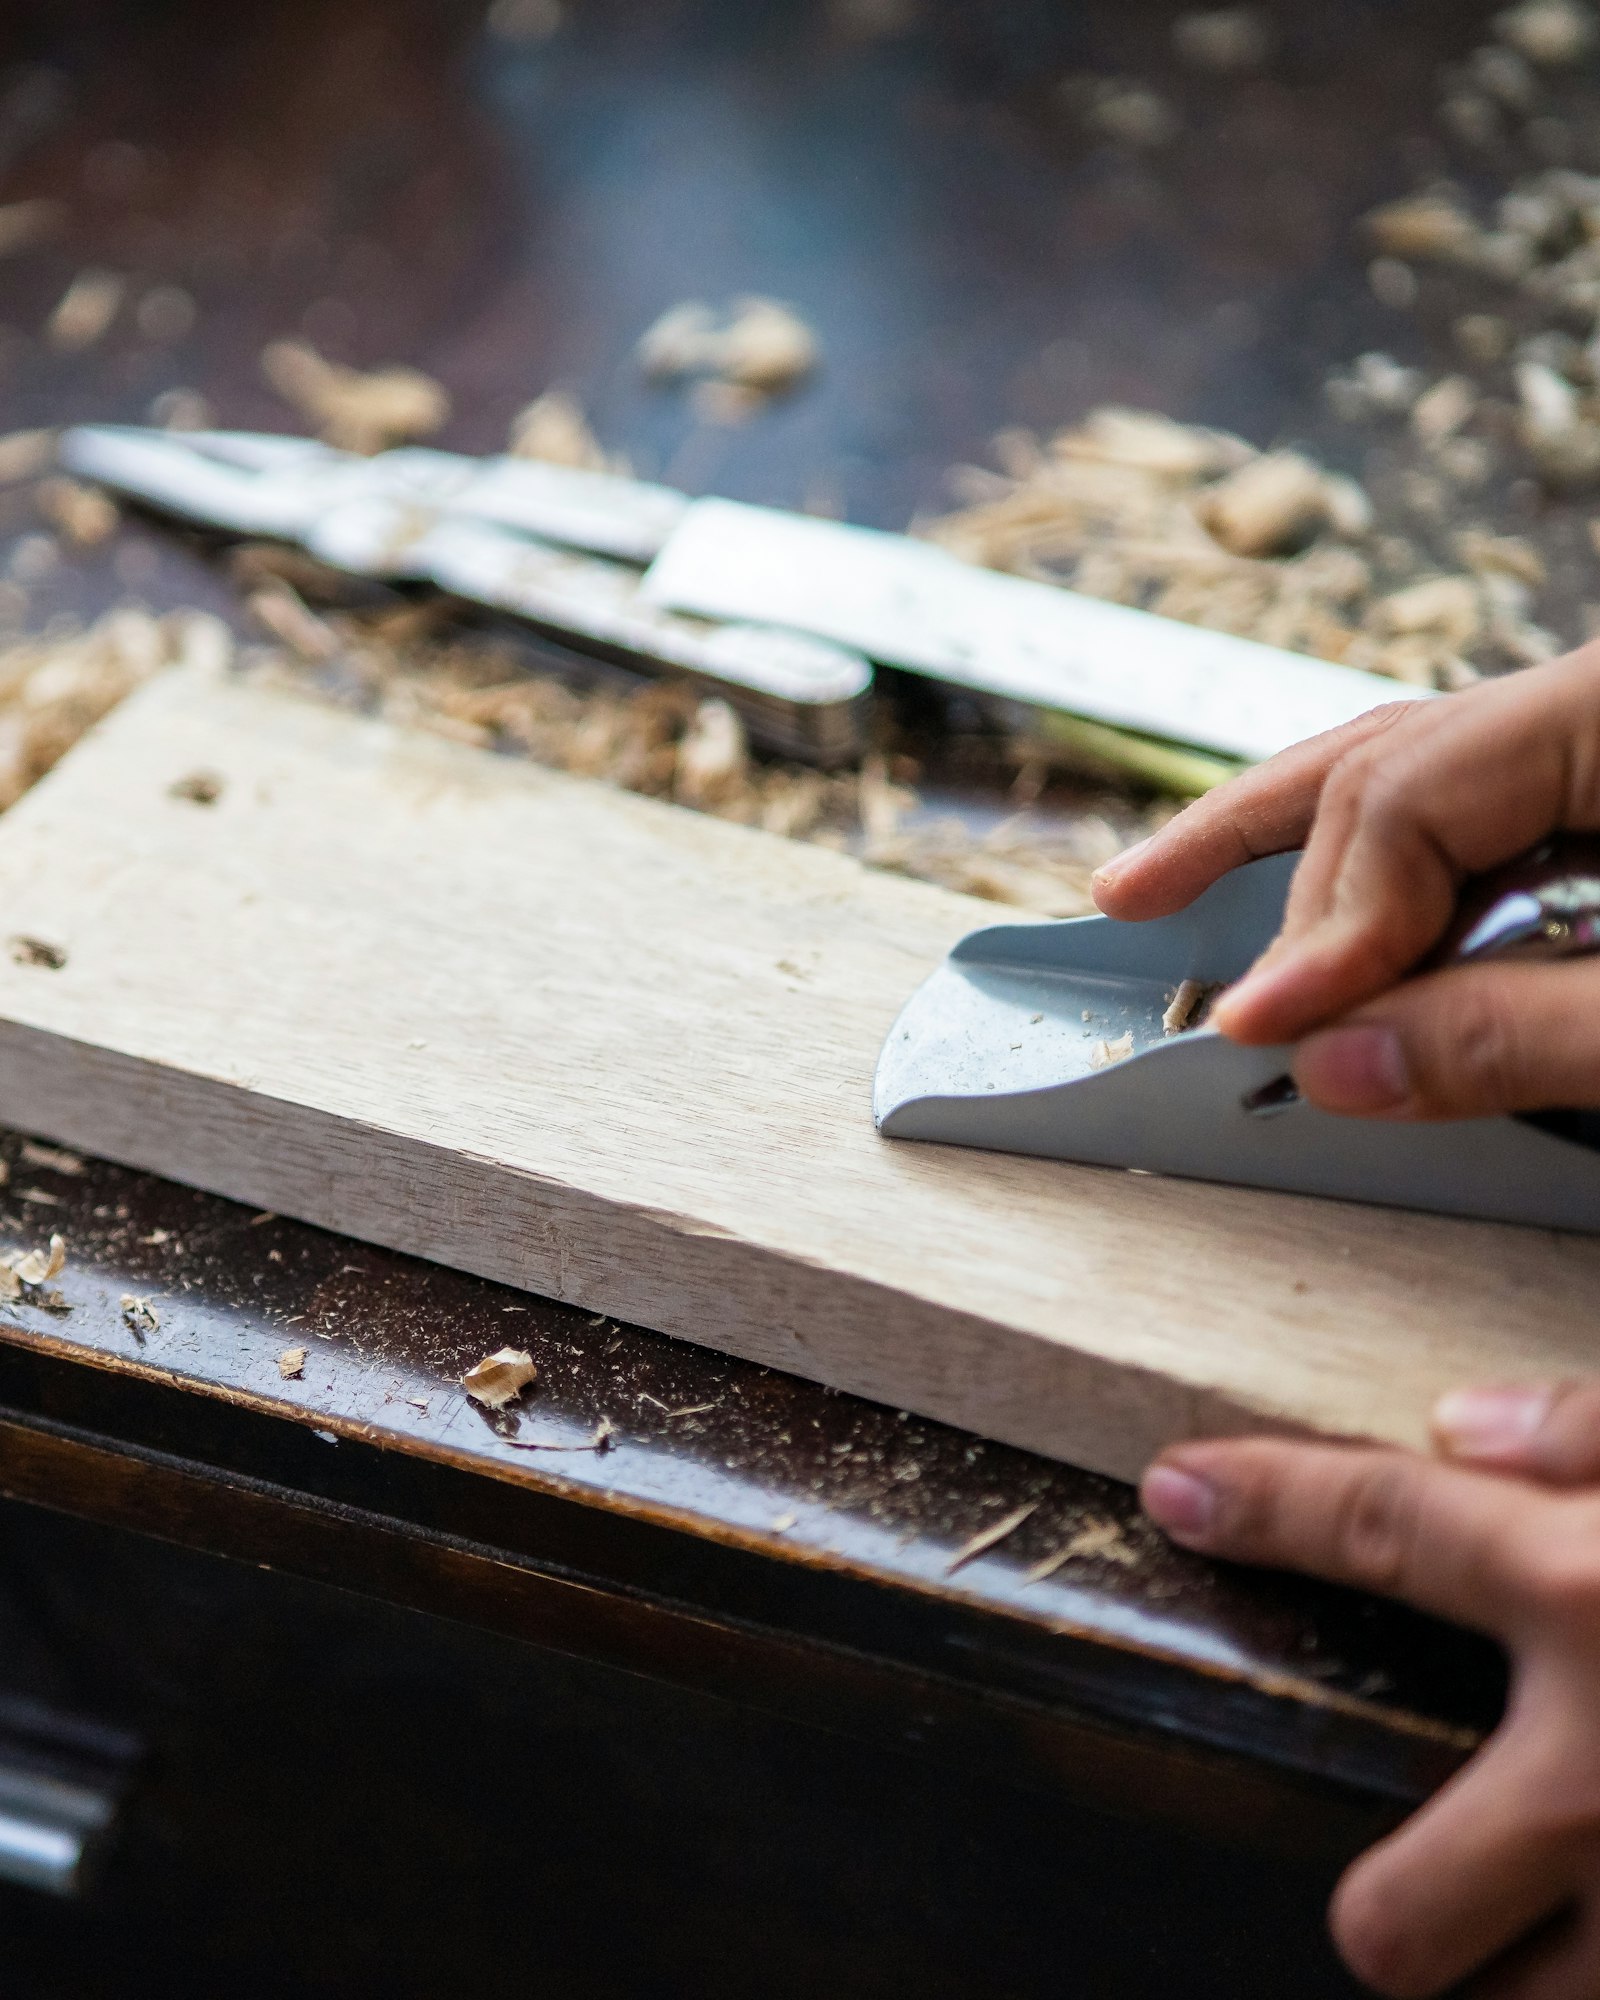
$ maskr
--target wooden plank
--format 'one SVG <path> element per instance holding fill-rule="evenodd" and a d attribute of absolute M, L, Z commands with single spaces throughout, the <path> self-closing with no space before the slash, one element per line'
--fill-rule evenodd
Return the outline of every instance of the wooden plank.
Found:
<path fill-rule="evenodd" d="M 945 949 L 993 908 L 862 869 L 848 859 L 273 694 L 169 676 L 129 701 L 0 823 L 0 931 L 63 947 L 60 970 L 0 956 L 0 1117 L 49 1138 L 1118 1474 L 1133 1474 L 1157 1443 L 1200 1430 L 1289 1425 L 1420 1442 L 1433 1394 L 1463 1377 L 1567 1373 L 1591 1367 L 1600 1241 L 878 1140 L 869 1116 L 871 1070 L 894 1012 Z M 172 795 L 176 780 L 214 773 L 222 795 L 209 807 Z"/>

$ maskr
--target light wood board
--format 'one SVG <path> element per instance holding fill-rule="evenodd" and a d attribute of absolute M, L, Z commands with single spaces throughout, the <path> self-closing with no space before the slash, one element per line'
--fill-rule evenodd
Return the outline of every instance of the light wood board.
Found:
<path fill-rule="evenodd" d="M 869 1117 L 871 1071 L 894 1014 L 945 950 L 994 907 L 861 869 L 849 859 L 278 695 L 171 675 L 112 715 L 0 823 L 0 932 L 63 947 L 59 971 L 0 955 L 0 1119 L 48 1138 L 1117 1474 L 1133 1475 L 1159 1443 L 1199 1431 L 1285 1425 L 1420 1443 L 1433 1395 L 1461 1379 L 1589 1371 L 1599 1350 L 1600 1241 L 880 1140 Z M 199 771 L 222 782 L 215 805 L 187 803 L 169 788 Z"/>

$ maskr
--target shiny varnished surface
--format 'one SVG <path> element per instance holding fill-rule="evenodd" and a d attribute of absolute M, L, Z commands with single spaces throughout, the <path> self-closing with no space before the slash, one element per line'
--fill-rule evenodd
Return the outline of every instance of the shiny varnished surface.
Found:
<path fill-rule="evenodd" d="M 1273 436 L 1329 437 L 1320 376 L 1361 347 L 1415 339 L 1365 288 L 1349 225 L 1364 207 L 1435 160 L 1427 110 L 1437 64 L 1468 49 L 1485 6 L 1361 4 L 1281 12 L 1288 51 L 1270 75 L 1224 83 L 1177 72 L 1167 51 L 1171 8 L 929 5 L 921 29 L 877 42 L 850 38 L 821 4 L 570 0 L 567 28 L 543 43 L 490 39 L 467 1 L 278 0 L 223 16 L 198 0 L 23 0 L 0 28 L 0 201 L 43 195 L 66 205 L 60 234 L 0 269 L 0 428 L 142 415 L 164 390 L 200 390 L 224 424 L 291 426 L 257 370 L 263 341 L 297 331 L 353 363 L 403 359 L 437 372 L 456 396 L 447 445 L 489 450 L 526 398 L 557 382 L 583 395 L 607 443 L 683 486 L 896 524 L 943 501 L 942 473 L 1006 423 L 1054 424 L 1112 397 Z M 12 1412 L 10 1488 L 114 1515 L 257 1558 L 297 1494 L 311 1519 L 286 1560 L 419 1602 L 446 1596 L 441 1566 L 382 1567 L 372 1542 L 315 1533 L 338 1506 L 604 1588 L 725 1630 L 795 1638 L 1174 1744 L 1213 1744 L 1394 1802 L 1432 1784 L 1496 1710 L 1497 1667 L 1485 1650 L 1397 1613 L 1282 1580 L 1225 1575 L 1159 1547 L 1123 1490 L 731 1363 L 98 1167 L 80 1178 L 26 1165 L 9 1139 L 4 1240 L 69 1237 L 68 1315 L 8 1312 L 0 1398 Z M 699 423 L 683 399 L 646 389 L 629 358 L 637 333 L 676 298 L 754 290 L 792 297 L 820 327 L 830 359 L 817 387 L 740 430 Z M 126 598 L 237 606 L 197 554 L 135 522 L 103 550 L 25 561 L 28 623 Z M 193 296 L 194 330 L 154 337 L 131 311 L 87 354 L 51 353 L 35 336 L 74 274 L 91 263 Z M 1186 136 L 1157 159 L 1092 144 L 1059 108 L 1063 73 L 1150 74 L 1182 104 Z M 540 1388 L 512 1422 L 488 1420 L 454 1386 L 461 1367 L 510 1338 L 540 1361 Z M 1028 1502 L 1037 1509 L 1001 1547 L 949 1575 L 960 1546 Z M 0 555 L 38 531 L 26 495 L 0 492 Z M 148 1295 L 161 1324 L 140 1338 L 122 1317 L 121 1294 Z M 265 1517 L 205 1503 L 253 1478 Z M 1048 1580 L 1024 1572 L 1089 1529 L 1091 1539 Z M 450 1603 L 461 1615 L 493 1616 L 483 1576 Z M 283 1381 L 277 1355 L 305 1345 L 305 1377 Z M 580 1449 L 604 1418 L 617 1432 L 604 1454 Z"/>
<path fill-rule="evenodd" d="M 560 1576 L 648 1597 L 684 1616 L 762 1627 L 1068 1714 L 1257 1755 L 1292 1772 L 1399 1801 L 1438 1779 L 1492 1717 L 1500 1688 L 1494 1656 L 1428 1623 L 1356 1598 L 1214 1568 L 1169 1548 L 1141 1522 L 1129 1490 L 800 1382 L 106 1166 L 66 1173 L 12 1135 L 0 1235 L 21 1242 L 60 1232 L 72 1247 L 59 1310 L 14 1306 L 0 1318 L 0 1399 L 22 1426 L 0 1436 L 0 1488 L 48 1499 L 51 1479 L 70 1476 L 79 1507 L 122 1519 L 141 1502 L 108 1505 L 121 1449 L 272 1486 L 276 1497 L 329 1501 Z M 483 1355 L 509 1343 L 534 1357 L 539 1381 L 513 1410 L 492 1415 L 463 1394 L 459 1376 Z M 230 1532 L 178 1493 L 139 1524 L 227 1549 Z M 38 1460 L 29 1421 L 101 1455 L 88 1481 Z M 297 1567 L 298 1530 L 250 1526 L 239 1552 Z M 368 1588 L 379 1573 L 352 1543 L 348 1562 L 300 1564 Z M 1034 1509 L 1004 1541 L 951 1570 L 973 1539 L 1027 1507 Z M 421 1583 L 420 1602 L 458 1610 L 442 1577 Z M 279 1357 L 304 1349 L 304 1374 L 284 1380 Z M 1028 1574 L 1050 1557 L 1063 1558 L 1052 1576 Z"/>

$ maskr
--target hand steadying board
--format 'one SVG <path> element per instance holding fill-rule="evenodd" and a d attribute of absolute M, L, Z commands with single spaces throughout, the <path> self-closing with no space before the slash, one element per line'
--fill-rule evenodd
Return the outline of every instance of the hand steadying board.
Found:
<path fill-rule="evenodd" d="M 0 822 L 0 932 L 55 948 L 0 955 L 0 1118 L 50 1139 L 770 1364 L 1115 1474 L 1133 1475 L 1158 1444 L 1196 1432 L 1287 1425 L 1420 1443 L 1434 1395 L 1463 1379 L 1560 1375 L 1592 1366 L 1600 1241 L 880 1140 L 870 1120 L 871 1074 L 882 1039 L 905 997 L 960 934 L 995 917 L 993 907 L 865 870 L 847 858 L 279 695 L 172 674 L 132 698 Z"/>

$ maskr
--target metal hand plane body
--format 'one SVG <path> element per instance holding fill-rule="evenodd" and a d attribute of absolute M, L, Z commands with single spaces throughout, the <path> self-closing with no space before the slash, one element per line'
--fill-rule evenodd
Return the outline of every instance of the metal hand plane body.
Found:
<path fill-rule="evenodd" d="M 1168 1034 L 1162 1019 L 1184 981 L 1220 986 L 1239 978 L 1276 934 L 1297 856 L 1285 854 L 1238 869 L 1177 916 L 1138 925 L 1102 918 L 988 928 L 967 937 L 913 997 L 890 1034 L 877 1071 L 874 1106 L 878 1128 L 889 1139 L 917 1139 L 1460 1215 L 1586 1231 L 1600 1230 L 1600 1153 L 1539 1123 L 1506 1117 L 1451 1123 L 1410 1123 L 1334 1116 L 1301 1101 L 1288 1081 L 1290 1048 L 1241 1048 L 1206 1026 Z M 1106 1062 L 1106 1050 L 1130 1035 L 1131 1054 Z"/>

